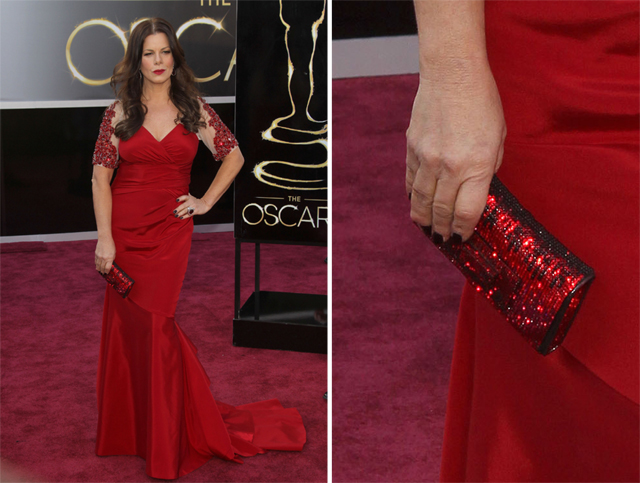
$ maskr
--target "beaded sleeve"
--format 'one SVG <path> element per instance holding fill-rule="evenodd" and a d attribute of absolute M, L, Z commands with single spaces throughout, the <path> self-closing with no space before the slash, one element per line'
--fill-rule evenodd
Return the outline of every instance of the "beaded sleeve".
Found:
<path fill-rule="evenodd" d="M 204 117 L 209 127 L 201 129 L 201 133 L 202 139 L 212 152 L 216 160 L 220 161 L 238 146 L 237 141 L 232 133 L 222 121 L 217 114 L 208 104 L 205 100 L 199 97 L 198 98 L 202 105 L 202 109 L 206 112 L 208 119 Z"/>
<path fill-rule="evenodd" d="M 118 101 L 114 101 L 105 111 L 100 127 L 98 139 L 95 145 L 92 164 L 102 166 L 111 169 L 117 168 L 119 161 L 118 149 L 114 142 L 117 142 L 114 135 L 115 127 L 113 124 L 113 118 L 116 116 L 115 107 Z"/>

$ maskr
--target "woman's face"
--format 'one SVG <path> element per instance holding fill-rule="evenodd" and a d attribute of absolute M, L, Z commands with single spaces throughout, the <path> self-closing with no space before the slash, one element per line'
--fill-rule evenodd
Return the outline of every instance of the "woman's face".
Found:
<path fill-rule="evenodd" d="M 171 76 L 174 64 L 174 60 L 171 52 L 167 35 L 163 33 L 156 33 L 146 37 L 143 44 L 142 51 L 141 71 L 145 80 L 154 84 L 161 84 L 170 81 Z"/>

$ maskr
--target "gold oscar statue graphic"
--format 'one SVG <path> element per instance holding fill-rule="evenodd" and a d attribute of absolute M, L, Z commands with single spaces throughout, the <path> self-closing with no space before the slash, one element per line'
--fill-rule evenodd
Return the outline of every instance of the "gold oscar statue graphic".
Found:
<path fill-rule="evenodd" d="M 290 159 L 266 160 L 259 163 L 253 168 L 253 173 L 260 182 L 282 189 L 297 191 L 327 190 L 327 173 L 328 145 L 326 136 L 327 132 L 327 120 L 315 120 L 310 112 L 314 94 L 314 58 L 316 51 L 319 26 L 325 21 L 326 2 L 303 2 L 305 7 L 300 9 L 300 2 L 292 2 L 279 0 L 280 20 L 285 27 L 284 44 L 287 54 L 288 67 L 286 80 L 291 112 L 273 120 L 271 124 L 262 134 L 262 140 L 290 147 L 282 151 Z M 323 158 L 322 162 L 305 162 L 304 158 L 317 160 Z"/>

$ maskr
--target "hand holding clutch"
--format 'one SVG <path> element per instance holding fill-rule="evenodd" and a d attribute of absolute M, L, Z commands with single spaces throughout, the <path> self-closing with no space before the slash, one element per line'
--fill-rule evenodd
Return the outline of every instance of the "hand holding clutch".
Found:
<path fill-rule="evenodd" d="M 451 239 L 443 243 L 435 243 L 438 249 L 463 273 L 471 285 L 488 300 L 527 341 L 541 354 L 547 355 L 561 344 L 595 275 L 593 269 L 572 253 L 546 230 L 518 201 L 494 175 L 491 183 L 486 206 L 472 236 L 465 243 L 455 243 Z M 425 235 L 431 236 L 430 229 L 424 228 Z"/>
<path fill-rule="evenodd" d="M 126 298 L 135 282 L 114 262 L 108 274 L 104 274 L 99 272 L 102 277 L 124 298 Z"/>

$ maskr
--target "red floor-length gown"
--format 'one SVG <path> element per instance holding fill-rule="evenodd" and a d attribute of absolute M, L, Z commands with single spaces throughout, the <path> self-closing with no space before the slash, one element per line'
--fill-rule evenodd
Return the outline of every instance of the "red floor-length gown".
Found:
<path fill-rule="evenodd" d="M 597 276 L 563 345 L 547 357 L 540 356 L 484 301 L 466 286 L 461 304 L 453 358 L 441 471 L 442 481 L 600 481 L 639 481 L 639 225 L 639 65 L 638 60 L 639 20 L 638 1 L 487 1 L 485 7 L 488 57 L 501 95 L 508 130 L 503 165 L 497 175 L 548 230 L 594 269 Z"/>
<path fill-rule="evenodd" d="M 174 313 L 187 266 L 193 228 L 193 218 L 179 219 L 173 215 L 177 197 L 188 193 L 191 167 L 200 138 L 218 159 L 222 159 L 237 146 L 235 139 L 213 110 L 200 98 L 202 115 L 208 125 L 197 133 L 188 132 L 180 123 L 159 142 L 142 126 L 129 140 L 118 140 L 113 133 L 121 114 L 121 104 L 117 101 L 105 111 L 93 162 L 111 169 L 120 167 L 112 186 L 112 232 L 116 247 L 116 263 L 136 282 L 125 300 L 110 287 L 106 290 L 97 384 L 99 418 L 96 455 L 136 455 L 146 458 L 146 473 L 154 478 L 173 479 L 193 471 L 214 456 L 239 462 L 238 456 L 252 456 L 267 449 L 301 450 L 307 436 L 297 409 L 285 409 L 276 399 L 235 407 L 214 401 L 209 388 L 210 381 L 196 355 L 196 348 L 176 323 Z"/>

